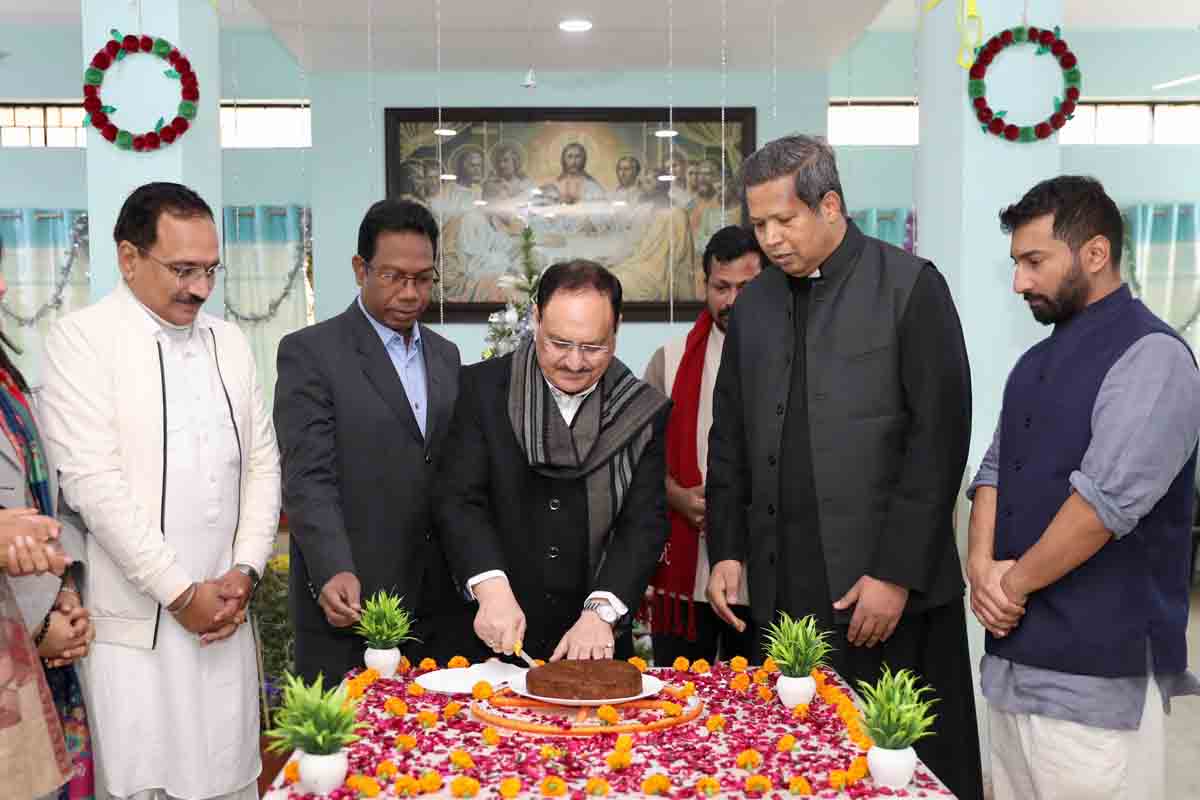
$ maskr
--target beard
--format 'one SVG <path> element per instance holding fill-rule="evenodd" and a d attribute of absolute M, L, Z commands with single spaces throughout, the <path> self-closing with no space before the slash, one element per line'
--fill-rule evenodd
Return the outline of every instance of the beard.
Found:
<path fill-rule="evenodd" d="M 1087 306 L 1088 287 L 1079 257 L 1076 253 L 1073 257 L 1071 268 L 1065 276 L 1053 298 L 1033 293 L 1024 293 L 1023 297 L 1029 305 L 1034 319 L 1044 325 L 1058 324 L 1069 319 Z"/>

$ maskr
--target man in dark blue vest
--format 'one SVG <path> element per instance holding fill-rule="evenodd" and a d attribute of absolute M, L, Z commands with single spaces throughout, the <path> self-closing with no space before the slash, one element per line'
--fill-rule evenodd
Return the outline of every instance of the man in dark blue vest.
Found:
<path fill-rule="evenodd" d="M 968 571 L 973 612 L 988 631 L 981 686 L 990 706 L 992 769 L 996 798 L 1161 798 L 1165 796 L 1164 716 L 1172 696 L 1200 693 L 1200 683 L 1186 669 L 1190 535 L 1197 442 L 1200 435 L 1200 378 L 1192 352 L 1176 332 L 1132 296 L 1120 275 L 1123 229 L 1120 213 L 1099 182 L 1089 177 L 1064 176 L 1041 182 L 1000 215 L 1002 227 L 1011 234 L 1015 292 L 1024 297 L 1037 321 L 1054 327 L 1051 335 L 1024 354 L 1009 376 L 996 435 L 968 494 L 972 499 Z"/>

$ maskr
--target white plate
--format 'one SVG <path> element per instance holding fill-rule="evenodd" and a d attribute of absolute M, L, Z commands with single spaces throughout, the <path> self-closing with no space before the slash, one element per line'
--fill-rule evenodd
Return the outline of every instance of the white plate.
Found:
<path fill-rule="evenodd" d="M 602 705 L 613 705 L 654 696 L 664 688 L 665 684 L 661 679 L 651 675 L 643 674 L 642 679 L 643 692 L 631 697 L 596 700 L 582 700 L 555 698 L 547 698 L 531 694 L 526 687 L 526 676 L 523 672 L 509 681 L 508 687 L 516 694 L 532 699 L 560 706 L 579 707 L 596 707 Z"/>
<path fill-rule="evenodd" d="M 414 681 L 429 691 L 451 694 L 470 694 L 475 684 L 481 681 L 486 681 L 494 687 L 508 685 L 518 675 L 523 682 L 525 669 L 496 660 L 490 660 L 486 662 L 474 664 L 467 668 L 437 670 L 421 674 Z"/>

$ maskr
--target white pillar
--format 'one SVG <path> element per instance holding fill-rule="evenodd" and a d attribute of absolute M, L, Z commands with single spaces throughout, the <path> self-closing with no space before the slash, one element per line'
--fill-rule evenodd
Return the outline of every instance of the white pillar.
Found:
<path fill-rule="evenodd" d="M 123 202 L 134 188 L 150 181 L 174 181 L 190 186 L 212 207 L 217 225 L 221 226 L 221 154 L 219 136 L 220 60 L 219 23 L 215 4 L 206 0 L 87 0 L 82 3 L 82 52 L 81 83 L 94 55 L 111 39 L 110 31 L 166 39 L 186 57 L 197 77 L 199 94 L 195 115 L 183 137 L 155 151 L 122 150 L 104 139 L 94 127 L 88 130 L 86 165 L 90 235 L 92 298 L 97 299 L 109 293 L 119 281 L 112 230 Z M 181 82 L 163 75 L 172 65 L 148 53 L 131 54 L 105 71 L 101 92 L 103 102 L 118 109 L 110 115 L 117 127 L 134 132 L 152 131 L 161 117 L 168 125 L 179 112 Z M 223 290 L 219 281 L 205 309 L 216 316 L 223 316 Z"/>

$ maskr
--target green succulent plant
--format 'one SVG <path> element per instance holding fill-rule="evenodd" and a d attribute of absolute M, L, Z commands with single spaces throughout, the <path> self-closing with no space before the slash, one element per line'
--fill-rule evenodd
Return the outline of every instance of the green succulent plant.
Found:
<path fill-rule="evenodd" d="M 401 598 L 380 590 L 365 601 L 360 620 L 354 630 L 366 639 L 368 646 L 374 649 L 388 649 L 396 647 L 402 642 L 414 639 L 409 634 L 414 620 L 410 613 L 403 607 Z"/>
<path fill-rule="evenodd" d="M 783 676 L 794 678 L 808 677 L 815 668 L 823 665 L 829 653 L 834 649 L 828 640 L 830 632 L 818 630 L 816 619 L 811 615 L 796 620 L 784 612 L 780 612 L 778 621 L 767 626 L 763 653 L 775 662 Z"/>
<path fill-rule="evenodd" d="M 874 685 L 863 681 L 858 682 L 863 706 L 863 725 L 872 740 L 881 748 L 897 750 L 907 748 L 917 741 L 933 734 L 930 728 L 937 716 L 930 711 L 938 699 L 925 697 L 933 691 L 929 686 L 917 686 L 917 676 L 906 668 L 894 673 L 885 665 L 882 675 Z"/>
<path fill-rule="evenodd" d="M 284 676 L 283 697 L 282 704 L 275 713 L 275 727 L 266 732 L 266 736 L 274 741 L 267 748 L 273 752 L 286 752 L 290 750 L 299 750 L 311 755 L 329 755 L 358 740 L 357 731 L 366 727 L 367 723 L 356 721 L 357 701 L 349 700 L 345 686 L 337 686 L 328 690 L 323 689 L 323 676 L 319 675 L 311 685 L 307 685 L 301 678 L 289 673 Z"/>

